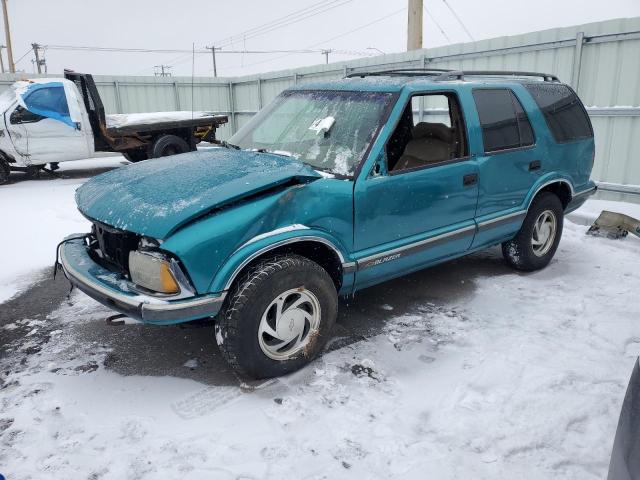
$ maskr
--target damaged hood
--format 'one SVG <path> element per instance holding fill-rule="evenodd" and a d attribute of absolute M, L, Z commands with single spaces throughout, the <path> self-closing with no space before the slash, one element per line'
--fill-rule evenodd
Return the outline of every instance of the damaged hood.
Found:
<path fill-rule="evenodd" d="M 114 227 L 159 239 L 164 239 L 181 226 L 207 213 L 251 196 L 294 183 L 305 183 L 321 178 L 320 174 L 307 165 L 295 160 L 269 154 L 220 148 L 204 152 L 196 152 L 150 160 L 120 168 L 93 178 L 79 188 L 76 193 L 76 201 L 79 209 L 85 216 Z"/>

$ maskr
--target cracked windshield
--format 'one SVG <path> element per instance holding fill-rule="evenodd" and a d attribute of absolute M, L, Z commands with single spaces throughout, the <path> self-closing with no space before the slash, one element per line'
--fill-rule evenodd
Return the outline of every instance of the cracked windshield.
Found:
<path fill-rule="evenodd" d="M 289 156 L 308 164 L 317 169 L 331 172 L 340 175 L 351 176 L 359 163 L 382 123 L 385 110 L 392 97 L 391 93 L 327 91 L 295 91 L 277 97 L 272 104 L 260 113 L 231 138 L 228 142 L 244 149 L 264 151 Z"/>

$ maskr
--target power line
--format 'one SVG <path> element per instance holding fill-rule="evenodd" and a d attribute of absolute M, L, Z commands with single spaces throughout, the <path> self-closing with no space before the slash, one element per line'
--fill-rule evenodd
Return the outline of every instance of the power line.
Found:
<path fill-rule="evenodd" d="M 342 6 L 355 0 L 330 0 L 299 10 L 295 11 L 289 14 L 279 18 L 237 34 L 213 43 L 222 47 L 227 46 L 239 41 L 244 41 L 251 38 L 266 34 L 278 29 L 283 28 Z"/>
<path fill-rule="evenodd" d="M 109 47 L 88 46 L 68 45 L 46 45 L 46 48 L 52 50 L 79 51 L 104 52 L 117 52 L 140 53 L 192 53 L 192 50 L 180 49 L 161 49 L 139 48 Z M 199 53 L 206 52 L 203 51 Z"/>
<path fill-rule="evenodd" d="M 423 5 L 423 9 L 424 11 L 433 22 L 448 42 L 451 43 L 451 40 L 437 21 L 427 8 Z"/>
<path fill-rule="evenodd" d="M 328 3 L 325 1 L 312 5 L 303 8 L 290 13 L 286 15 L 249 29 L 234 35 L 216 41 L 216 44 L 229 43 L 240 40 L 247 35 L 253 34 L 264 29 L 269 28 L 284 21 L 289 21 L 294 19 L 298 16 L 314 11 L 315 9 L 323 7 L 341 0 L 332 0 Z"/>
<path fill-rule="evenodd" d="M 32 48 L 29 48 L 16 62 L 15 60 L 15 64 L 19 63 L 22 60 L 29 54 L 33 51 Z"/>
<path fill-rule="evenodd" d="M 450 4 L 446 0 L 442 0 L 443 2 L 451 12 L 462 27 L 466 33 L 472 41 L 475 41 L 475 39 L 471 34 L 461 19 Z"/>
<path fill-rule="evenodd" d="M 66 45 L 45 45 L 41 47 L 53 50 L 76 51 L 105 52 L 112 53 L 114 52 L 121 53 L 154 53 L 163 54 L 172 53 L 193 54 L 192 50 L 172 49 L 129 48 L 119 47 L 76 46 Z M 258 54 L 281 53 L 319 53 L 321 50 L 299 49 L 281 49 L 259 50 L 250 50 L 246 49 L 240 50 L 226 50 L 216 47 L 216 52 L 220 54 Z M 210 48 L 203 50 L 195 50 L 195 54 L 208 54 Z"/>
<path fill-rule="evenodd" d="M 322 41 L 306 47 L 304 48 L 311 48 L 316 47 L 319 45 L 339 39 L 366 28 L 370 26 L 385 20 L 406 10 L 407 7 L 403 7 L 375 20 L 355 28 L 343 33 Z M 265 60 L 246 65 L 246 67 L 257 65 L 274 61 L 290 56 L 290 52 L 289 54 L 284 55 L 270 59 Z M 337 53 L 339 51 L 335 50 L 333 51 Z"/>
<path fill-rule="evenodd" d="M 249 51 L 245 50 L 237 51 L 223 51 L 222 48 L 241 40 L 245 41 L 248 39 L 256 37 L 307 19 L 351 2 L 355 0 L 330 0 L 325 2 L 321 2 L 290 13 L 284 16 L 261 25 L 257 26 L 235 35 L 230 36 L 215 42 L 214 43 L 216 49 L 212 55 L 219 53 L 286 53 L 287 55 L 297 53 L 320 53 L 318 52 L 289 50 L 273 51 Z M 182 55 L 167 63 L 176 65 L 186 62 L 189 57 Z M 206 52 L 197 51 L 198 54 Z"/>

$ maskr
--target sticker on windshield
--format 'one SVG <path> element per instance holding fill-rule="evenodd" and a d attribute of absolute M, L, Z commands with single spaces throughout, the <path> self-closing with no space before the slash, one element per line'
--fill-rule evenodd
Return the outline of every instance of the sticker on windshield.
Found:
<path fill-rule="evenodd" d="M 308 129 L 316 132 L 316 134 L 329 132 L 329 131 L 335 122 L 335 118 L 332 116 L 328 116 L 323 118 L 315 120 Z"/>

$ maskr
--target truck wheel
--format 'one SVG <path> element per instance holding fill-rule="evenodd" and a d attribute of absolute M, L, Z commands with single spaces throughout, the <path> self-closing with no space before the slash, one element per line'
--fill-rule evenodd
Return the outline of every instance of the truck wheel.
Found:
<path fill-rule="evenodd" d="M 148 159 L 148 155 L 147 154 L 146 149 L 137 149 L 135 150 L 131 150 L 122 152 L 123 156 L 129 161 L 133 163 L 141 161 Z"/>
<path fill-rule="evenodd" d="M 337 315 L 337 291 L 328 273 L 316 263 L 298 255 L 287 255 L 265 260 L 249 271 L 233 288 L 223 310 L 216 320 L 216 340 L 225 359 L 239 373 L 255 378 L 265 378 L 283 375 L 299 369 L 311 361 L 322 349 L 328 340 Z"/>
<path fill-rule="evenodd" d="M 174 135 L 163 135 L 157 139 L 153 145 L 151 153 L 151 158 L 156 158 L 184 153 L 191 150 L 186 141 L 179 137 Z"/>
<path fill-rule="evenodd" d="M 8 164 L 4 159 L 0 158 L 0 185 L 7 183 L 9 179 L 10 172 L 10 168 Z"/>
<path fill-rule="evenodd" d="M 40 177 L 41 167 L 40 165 L 31 165 L 26 168 L 25 172 L 26 174 L 26 178 L 32 180 L 38 179 Z"/>
<path fill-rule="evenodd" d="M 516 269 L 524 271 L 532 271 L 541 269 L 548 265 L 555 253 L 561 238 L 563 226 L 563 207 L 559 198 L 552 193 L 543 192 L 534 199 L 521 228 L 515 238 L 502 244 L 502 252 L 508 264 Z"/>

